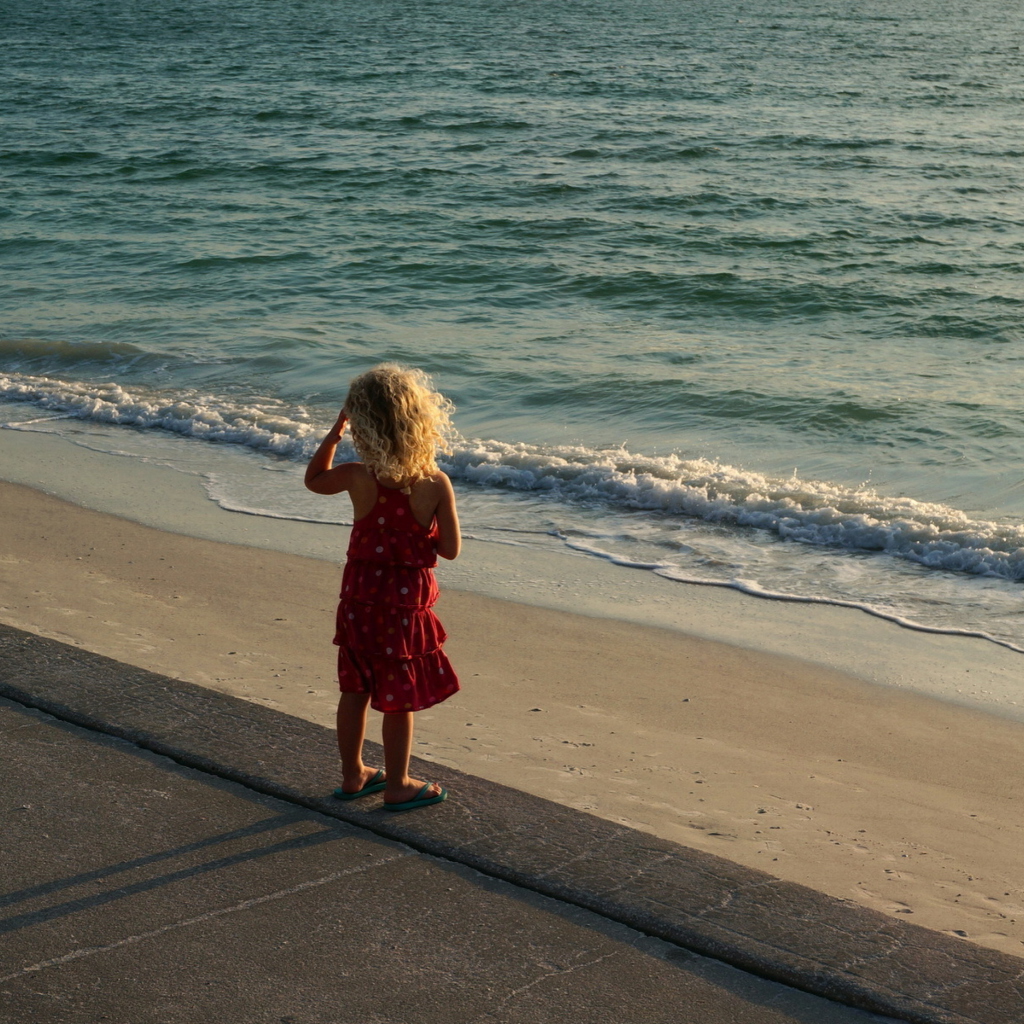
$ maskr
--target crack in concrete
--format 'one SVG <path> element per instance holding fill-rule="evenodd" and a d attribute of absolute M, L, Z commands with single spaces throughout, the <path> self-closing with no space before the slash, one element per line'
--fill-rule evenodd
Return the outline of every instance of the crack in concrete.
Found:
<path fill-rule="evenodd" d="M 494 1007 L 490 1009 L 480 1016 L 466 1023 L 471 1024 L 494 1019 L 494 1015 L 499 1012 L 513 1000 L 549 979 L 556 977 L 565 977 L 578 971 L 597 964 L 614 957 L 622 956 L 617 950 L 585 963 L 579 963 L 566 969 L 549 971 L 536 978 L 532 981 L 509 993 Z"/>
<path fill-rule="evenodd" d="M 624 888 L 642 877 L 650 871 L 664 864 L 677 860 L 671 853 L 665 853 L 658 859 L 641 866 L 635 872 L 624 879 L 614 886 L 604 889 L 602 895 L 608 895 L 621 892 Z"/>
<path fill-rule="evenodd" d="M 590 849 L 586 849 L 575 855 L 560 861 L 554 865 L 547 871 L 537 873 L 536 877 L 541 880 L 550 879 L 556 879 L 567 866 L 590 859 L 592 852 Z"/>
<path fill-rule="evenodd" d="M 272 893 L 246 900 L 228 907 L 216 909 L 194 917 L 171 923 L 149 931 L 126 937 L 103 946 L 85 947 L 54 958 L 24 967 L 12 973 L 0 977 L 0 984 L 52 967 L 154 938 L 169 931 L 194 925 L 225 915 L 240 912 L 265 903 L 277 900 L 348 877 L 369 872 L 385 865 L 416 854 L 411 851 L 397 854 L 371 864 L 337 872 Z"/>

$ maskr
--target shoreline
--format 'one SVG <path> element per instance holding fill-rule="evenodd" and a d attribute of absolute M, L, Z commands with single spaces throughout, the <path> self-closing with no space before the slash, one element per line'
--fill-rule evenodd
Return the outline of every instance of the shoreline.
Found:
<path fill-rule="evenodd" d="M 748 649 L 810 661 L 883 686 L 912 691 L 1024 722 L 1023 655 L 987 640 L 907 627 L 862 609 L 829 602 L 767 598 L 733 587 L 672 579 L 569 550 L 554 536 L 541 547 L 472 539 L 471 527 L 464 529 L 464 557 L 438 567 L 440 586 L 534 607 L 663 628 Z M 54 433 L 0 429 L 0 480 L 31 487 L 79 506 L 175 534 L 309 557 L 335 565 L 343 558 L 347 527 L 227 511 L 210 498 L 203 475 L 182 468 L 173 444 L 158 458 L 125 457 Z M 233 461 L 237 452 L 222 454 Z"/>
<path fill-rule="evenodd" d="M 1023 725 L 1002 717 L 859 679 L 816 663 L 653 626 L 520 604 L 453 588 L 445 577 L 439 612 L 451 636 L 448 649 L 462 677 L 463 692 L 417 717 L 417 755 L 682 843 L 911 921 L 1020 956 L 1024 951 L 1024 838 L 1015 809 Z M 330 635 L 339 570 L 327 561 L 169 533 L 71 504 L 26 487 L 2 483 L 5 526 L 0 551 L 4 588 L 0 616 L 11 625 L 331 726 L 336 702 Z M 865 630 L 841 639 L 864 644 Z"/>

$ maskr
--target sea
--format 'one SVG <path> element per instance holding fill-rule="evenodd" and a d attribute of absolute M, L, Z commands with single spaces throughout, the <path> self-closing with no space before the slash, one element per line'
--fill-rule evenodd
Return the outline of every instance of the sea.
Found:
<path fill-rule="evenodd" d="M 117 456 L 122 475 L 146 464 L 202 487 L 205 501 L 235 515 L 311 523 L 348 523 L 349 509 L 302 490 L 303 465 L 336 415 L 352 376 L 385 359 L 423 368 L 456 406 L 457 439 L 441 462 L 454 481 L 467 537 L 512 557 L 556 552 L 607 566 L 606 580 L 712 584 L 769 599 L 848 605 L 920 629 L 976 635 L 1024 651 L 1024 51 L 1024 7 L 1008 0 L 647 0 L 290 0 L 6 0 L 0 12 L 0 447 L 18 431 Z M 540 557 L 550 588 L 565 560 Z"/>

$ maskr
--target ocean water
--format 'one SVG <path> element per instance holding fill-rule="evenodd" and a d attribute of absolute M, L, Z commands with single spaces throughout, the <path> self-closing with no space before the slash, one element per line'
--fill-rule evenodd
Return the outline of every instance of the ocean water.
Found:
<path fill-rule="evenodd" d="M 674 580 L 711 582 L 769 596 L 850 604 L 929 629 L 973 632 L 1024 649 L 1024 417 L 1020 398 L 1024 355 L 1023 10 L 1008 0 L 768 3 L 764 0 L 586 0 L 557 4 L 484 0 L 408 3 L 85 0 L 7 0 L 0 17 L 5 46 L 0 150 L 0 425 L 164 465 L 202 481 L 213 503 L 275 518 L 345 521 L 343 510 L 301 490 L 302 465 L 335 415 L 350 376 L 385 358 L 424 367 L 456 404 L 460 437 L 444 464 L 456 482 L 467 534 L 487 543 L 563 549 Z"/>

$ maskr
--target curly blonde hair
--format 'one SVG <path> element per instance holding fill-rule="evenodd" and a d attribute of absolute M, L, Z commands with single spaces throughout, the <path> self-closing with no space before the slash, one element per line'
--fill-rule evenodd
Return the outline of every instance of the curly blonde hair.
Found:
<path fill-rule="evenodd" d="M 420 370 L 385 362 L 351 380 L 345 408 L 352 432 L 353 444 L 360 458 L 371 472 L 384 478 L 411 482 L 437 473 L 436 450 L 450 451 L 449 438 L 453 431 L 450 415 L 454 408 L 451 402 L 433 390 L 430 378 Z"/>

